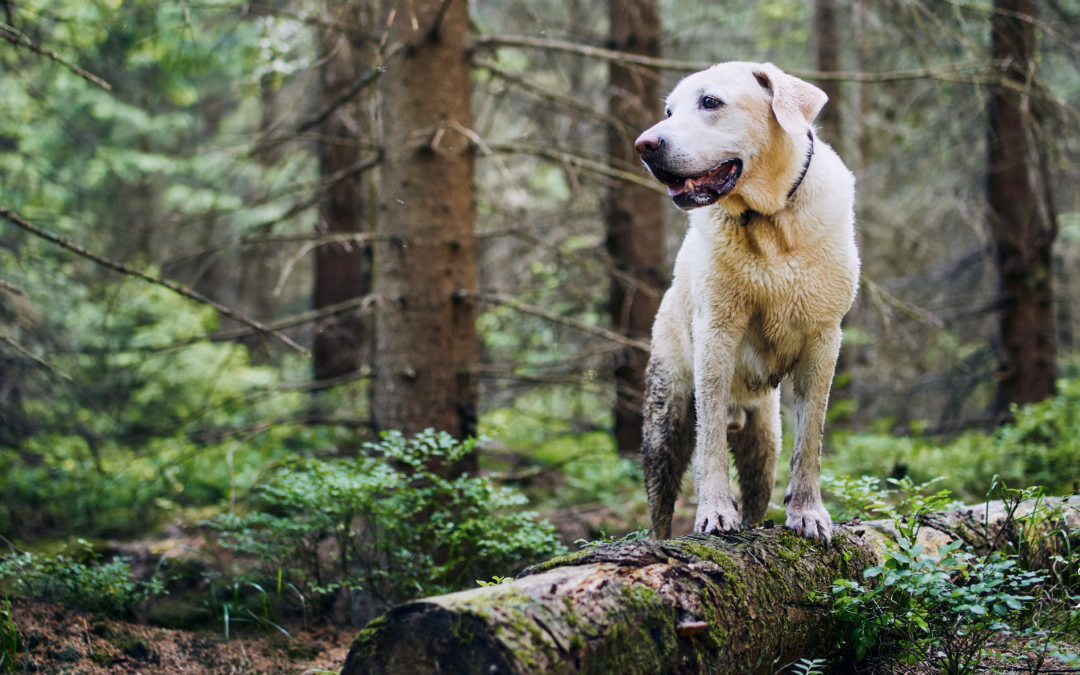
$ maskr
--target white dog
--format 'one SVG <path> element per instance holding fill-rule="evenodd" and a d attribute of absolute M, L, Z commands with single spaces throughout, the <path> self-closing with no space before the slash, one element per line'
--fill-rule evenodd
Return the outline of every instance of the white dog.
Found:
<path fill-rule="evenodd" d="M 821 90 L 768 64 L 730 62 L 683 78 L 667 99 L 667 118 L 640 135 L 635 145 L 648 169 L 666 186 L 676 205 L 691 212 L 690 227 L 676 261 L 673 285 L 664 297 L 654 325 L 645 408 L 643 459 L 655 538 L 670 538 L 672 512 L 683 475 L 692 455 L 698 498 L 695 532 L 731 532 L 763 518 L 769 503 L 781 441 L 779 381 L 790 374 L 794 385 L 796 428 L 790 483 L 785 496 L 787 526 L 804 536 L 827 542 L 831 539 L 831 518 L 822 503 L 819 485 L 821 438 L 830 387 L 841 339 L 841 320 L 853 302 L 860 273 L 854 233 L 854 178 L 831 147 L 815 138 L 811 124 L 828 98 Z M 741 492 L 741 518 L 729 484 L 728 446 L 733 450 Z"/>

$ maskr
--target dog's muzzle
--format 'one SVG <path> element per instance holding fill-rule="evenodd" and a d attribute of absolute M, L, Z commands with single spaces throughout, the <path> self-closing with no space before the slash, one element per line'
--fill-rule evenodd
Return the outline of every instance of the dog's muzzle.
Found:
<path fill-rule="evenodd" d="M 683 176 L 666 170 L 646 159 L 642 159 L 656 179 L 667 186 L 668 192 L 677 206 L 685 210 L 689 210 L 713 204 L 732 191 L 741 175 L 743 164 L 741 159 L 736 158 L 726 161 L 710 171 L 694 176 Z"/>

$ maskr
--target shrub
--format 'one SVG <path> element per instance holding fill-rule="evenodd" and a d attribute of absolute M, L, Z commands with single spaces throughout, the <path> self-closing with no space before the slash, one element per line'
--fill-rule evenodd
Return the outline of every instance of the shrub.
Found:
<path fill-rule="evenodd" d="M 52 556 L 29 553 L 15 553 L 0 562 L 0 581 L 9 585 L 16 594 L 64 603 L 72 607 L 119 618 L 129 617 L 152 594 L 164 592 L 163 584 L 156 575 L 146 582 L 135 579 L 126 558 L 117 558 L 109 562 L 102 562 L 87 542 L 78 540 L 84 551 L 74 558 L 62 552 Z"/>
<path fill-rule="evenodd" d="M 903 663 L 929 662 L 946 675 L 972 675 L 979 670 L 986 646 L 996 636 L 1011 636 L 1022 645 L 1019 660 L 1032 672 L 1039 672 L 1048 656 L 1070 663 L 1078 659 L 1061 641 L 1080 626 L 1080 596 L 1074 596 L 1078 557 L 1070 544 L 1080 532 L 1069 528 L 1063 514 L 1064 502 L 1048 508 L 1041 488 L 1009 489 L 995 479 L 986 499 L 996 492 L 1005 504 L 1005 516 L 990 548 L 1003 548 L 1007 553 L 993 551 L 981 556 L 955 540 L 941 547 L 936 555 L 928 555 L 917 541 L 919 523 L 948 499 L 947 490 L 922 500 L 908 517 L 894 513 L 898 542 L 884 553 L 883 563 L 864 570 L 865 585 L 853 580 L 841 580 L 833 586 L 835 616 L 848 627 L 857 658 L 862 659 L 872 648 Z M 854 503 L 883 514 L 892 509 L 870 499 L 869 480 L 841 482 L 836 491 L 849 497 L 848 504 Z"/>
<path fill-rule="evenodd" d="M 467 587 L 476 579 L 490 578 L 565 551 L 548 522 L 536 520 L 536 513 L 518 510 L 528 501 L 517 491 L 495 486 L 488 477 L 442 477 L 427 469 L 434 461 L 450 467 L 474 449 L 475 441 L 459 442 L 447 434 L 429 430 L 409 439 L 397 432 L 386 432 L 379 443 L 365 445 L 368 454 L 355 460 L 333 462 L 305 459 L 290 462 L 258 491 L 261 510 L 244 516 L 224 514 L 209 522 L 225 547 L 256 558 L 261 566 L 250 576 L 284 579 L 306 596 L 326 596 L 343 587 L 367 592 L 379 605 L 387 606 L 425 595 L 442 593 Z"/>
<path fill-rule="evenodd" d="M 825 464 L 841 473 L 853 475 L 879 475 L 883 467 L 902 466 L 914 482 L 924 482 L 946 473 L 950 477 L 941 484 L 963 499 L 979 499 L 994 476 L 999 476 L 1015 487 L 1041 486 L 1050 494 L 1063 494 L 1072 490 L 1076 479 L 1073 467 L 1080 465 L 1080 380 L 1058 380 L 1058 394 L 1048 400 L 1013 409 L 1013 421 L 989 433 L 968 432 L 952 438 L 928 437 L 917 433 L 921 425 L 913 424 L 914 435 L 899 437 L 886 433 L 854 433 L 834 430 L 830 435 Z"/>

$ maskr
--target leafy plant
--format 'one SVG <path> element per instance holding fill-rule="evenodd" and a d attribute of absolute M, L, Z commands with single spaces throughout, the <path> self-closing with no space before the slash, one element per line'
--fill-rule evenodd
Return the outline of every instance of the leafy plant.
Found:
<path fill-rule="evenodd" d="M 1039 573 L 1018 569 L 1015 558 L 995 552 L 983 557 L 961 550 L 962 542 L 954 541 L 940 548 L 938 556 L 925 554 L 923 546 L 900 535 L 896 548 L 888 552 L 883 563 L 864 570 L 864 578 L 876 580 L 871 586 L 845 579 L 834 585 L 835 607 L 840 621 L 849 624 L 857 658 L 861 658 L 872 648 L 881 643 L 896 650 L 898 660 L 911 664 L 921 661 L 932 661 L 946 675 L 967 675 L 976 671 L 988 640 L 998 634 L 1008 634 L 1011 630 L 1006 620 L 1020 611 L 1034 597 L 1027 594 L 1044 579 Z"/>
<path fill-rule="evenodd" d="M 52 556 L 17 551 L 0 562 L 0 579 L 8 583 L 14 592 L 29 596 L 63 603 L 76 608 L 121 618 L 128 617 L 153 594 L 165 593 L 162 580 L 156 575 L 144 582 L 134 577 L 126 558 L 119 557 L 109 562 L 102 562 L 91 546 L 84 540 L 78 540 L 82 550 L 74 557 L 61 552 Z"/>
<path fill-rule="evenodd" d="M 925 494 L 932 485 L 944 481 L 947 477 L 937 477 L 917 485 L 908 477 L 886 479 L 893 489 L 881 489 L 880 479 L 865 475 L 859 478 L 843 475 L 821 478 L 822 488 L 826 490 L 834 497 L 834 517 L 841 521 L 856 518 L 883 518 L 894 519 L 907 515 L 957 507 L 964 504 L 951 499 L 949 490 L 941 490 L 932 494 Z"/>
<path fill-rule="evenodd" d="M 603 526 L 601 526 L 601 539 L 590 541 L 583 539 L 579 539 L 573 542 L 583 549 L 599 547 L 608 544 L 619 542 L 647 540 L 651 530 L 640 528 L 625 535 L 619 538 L 615 538 L 606 534 Z"/>
<path fill-rule="evenodd" d="M 385 432 L 380 442 L 365 445 L 366 455 L 347 461 L 296 460 L 286 465 L 257 492 L 261 510 L 245 515 L 224 514 L 209 522 L 225 547 L 257 559 L 258 568 L 240 578 L 254 581 L 277 578 L 294 585 L 301 597 L 326 598 L 344 588 L 368 594 L 378 605 L 389 606 L 420 596 L 465 588 L 468 579 L 485 578 L 565 551 L 549 522 L 537 520 L 534 512 L 520 510 L 528 501 L 513 489 L 495 486 L 489 477 L 443 477 L 430 469 L 435 463 L 450 467 L 474 450 L 476 440 L 460 442 L 447 434 L 429 430 L 408 439 L 398 432 Z"/>
<path fill-rule="evenodd" d="M 17 625 L 12 618 L 10 600 L 5 593 L 3 609 L 0 609 L 0 673 L 15 673 L 17 669 L 17 658 L 18 640 Z"/>

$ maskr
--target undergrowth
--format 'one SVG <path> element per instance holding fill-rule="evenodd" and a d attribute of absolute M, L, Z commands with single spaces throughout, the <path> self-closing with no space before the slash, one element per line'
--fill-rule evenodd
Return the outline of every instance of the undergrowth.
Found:
<path fill-rule="evenodd" d="M 973 675 L 982 668 L 989 645 L 1007 638 L 1019 645 L 1011 659 L 1023 670 L 1038 674 L 1049 657 L 1068 664 L 1079 660 L 1070 646 L 1080 628 L 1080 606 L 1077 579 L 1080 557 L 1072 547 L 1080 531 L 1069 527 L 1064 511 L 1075 507 L 1059 501 L 1049 505 L 1041 488 L 1009 489 L 995 479 L 986 500 L 995 495 L 1005 503 L 1005 517 L 991 529 L 988 516 L 984 537 L 991 545 L 979 552 L 956 539 L 930 554 L 918 540 L 919 528 L 926 515 L 949 505 L 949 491 L 901 500 L 902 514 L 868 480 L 834 482 L 832 488 L 851 513 L 891 515 L 898 535 L 896 543 L 885 551 L 882 563 L 864 570 L 862 581 L 840 580 L 832 587 L 834 616 L 844 628 L 844 642 L 858 661 L 869 655 L 881 660 L 910 666 L 922 662 L 947 675 Z M 903 492 L 920 487 L 896 482 Z"/>
<path fill-rule="evenodd" d="M 272 479 L 258 489 L 257 510 L 244 515 L 224 514 L 206 523 L 218 532 L 220 544 L 258 562 L 235 577 L 235 581 L 293 587 L 298 597 L 319 607 L 342 589 L 364 594 L 372 602 L 383 608 L 418 597 L 464 589 L 475 579 L 507 574 L 524 566 L 564 552 L 551 524 L 522 509 L 528 500 L 514 489 L 496 486 L 488 477 L 440 476 L 428 469 L 435 461 L 449 467 L 474 450 L 475 441 L 458 441 L 447 434 L 429 430 L 410 439 L 397 432 L 386 432 L 380 442 L 365 445 L 365 456 L 346 461 L 296 460 L 279 469 Z"/>
<path fill-rule="evenodd" d="M 156 574 L 144 582 L 134 576 L 126 559 L 119 558 L 106 562 L 101 560 L 87 542 L 79 539 L 80 549 L 70 555 L 63 550 L 54 556 L 27 552 L 16 552 L 0 561 L 0 582 L 17 594 L 66 604 L 72 607 L 120 618 L 130 618 L 151 595 L 164 593 L 163 579 Z"/>

